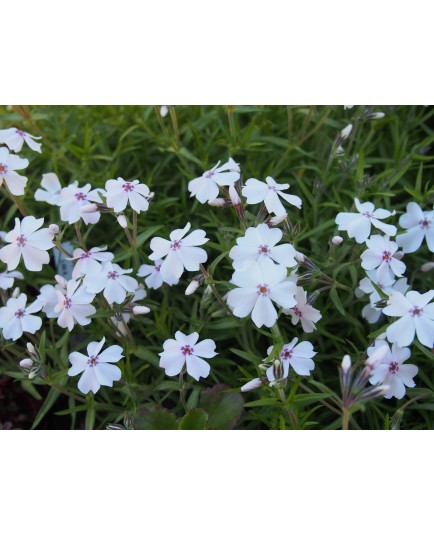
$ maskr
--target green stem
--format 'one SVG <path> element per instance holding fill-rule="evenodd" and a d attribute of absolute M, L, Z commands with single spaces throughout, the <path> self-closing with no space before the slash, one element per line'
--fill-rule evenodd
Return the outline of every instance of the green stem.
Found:
<path fill-rule="evenodd" d="M 180 397 L 185 413 L 189 412 L 188 411 L 188 410 L 185 397 L 184 388 L 184 372 L 185 372 L 184 368 L 183 368 L 179 376 L 179 387 Z"/>
<path fill-rule="evenodd" d="M 297 420 L 295 415 L 291 408 L 290 408 L 286 406 L 287 401 L 286 398 L 283 388 L 279 388 L 278 390 L 281 400 L 285 407 L 287 411 L 293 427 L 295 431 L 297 428 Z"/>

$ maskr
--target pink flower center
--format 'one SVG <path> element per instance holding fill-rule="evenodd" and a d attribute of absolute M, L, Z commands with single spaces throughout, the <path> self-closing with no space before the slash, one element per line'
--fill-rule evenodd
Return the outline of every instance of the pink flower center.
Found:
<path fill-rule="evenodd" d="M 388 251 L 384 251 L 383 254 L 383 261 L 389 262 L 391 260 L 392 256 L 390 252 Z"/>
<path fill-rule="evenodd" d="M 215 172 L 216 171 L 212 170 L 210 171 L 207 173 L 206 173 L 205 177 L 209 179 L 213 177 L 215 173 Z"/>
<path fill-rule="evenodd" d="M 269 287 L 268 285 L 264 283 L 265 284 L 259 285 L 257 287 L 257 294 L 264 297 L 268 296 L 269 292 L 270 292 Z"/>
<path fill-rule="evenodd" d="M 419 221 L 420 228 L 421 227 L 423 229 L 428 229 L 430 227 L 431 221 L 427 218 L 425 218 Z"/>
<path fill-rule="evenodd" d="M 182 240 L 176 240 L 172 242 L 170 246 L 171 249 L 177 251 L 175 250 L 179 250 L 181 248 Z"/>
<path fill-rule="evenodd" d="M 18 318 L 23 318 L 25 314 L 25 309 L 18 309 L 15 313 L 15 317 Z"/>
<path fill-rule="evenodd" d="M 83 201 L 87 200 L 87 195 L 82 192 L 78 192 L 75 194 L 75 198 L 79 201 Z"/>
<path fill-rule="evenodd" d="M 181 351 L 184 356 L 188 356 L 193 354 L 194 350 L 194 348 L 189 345 L 186 345 L 181 348 Z"/>
<path fill-rule="evenodd" d="M 90 356 L 87 362 L 88 366 L 90 367 L 94 367 L 94 366 L 98 365 L 99 361 L 97 356 Z"/>
<path fill-rule="evenodd" d="M 117 271 L 109 271 L 107 274 L 108 279 L 115 280 L 119 278 L 119 275 Z"/>
<path fill-rule="evenodd" d="M 301 310 L 296 306 L 292 308 L 292 309 L 296 315 L 300 317 L 301 319 L 303 316 L 303 314 Z"/>
<path fill-rule="evenodd" d="M 16 130 L 16 134 L 17 134 L 24 138 L 25 136 L 25 132 L 21 130 L 17 129 Z"/>
<path fill-rule="evenodd" d="M 0 164 L 0 173 L 6 173 L 8 168 L 7 167 L 5 164 Z"/>
<path fill-rule="evenodd" d="M 366 211 L 361 214 L 369 219 L 372 218 L 373 215 L 371 215 L 373 214 L 367 211 Z"/>
<path fill-rule="evenodd" d="M 260 245 L 258 250 L 260 254 L 268 255 L 270 251 L 270 248 L 266 245 Z"/>
<path fill-rule="evenodd" d="M 415 306 L 409 311 L 412 317 L 417 317 L 421 316 L 423 312 L 423 308 L 417 307 L 419 306 Z"/>
<path fill-rule="evenodd" d="M 123 188 L 125 192 L 130 192 L 134 190 L 134 184 L 130 183 L 131 182 L 127 182 L 123 184 L 122 187 Z"/>
<path fill-rule="evenodd" d="M 161 265 L 155 265 L 155 269 L 158 273 L 159 271 L 160 273 Z"/>
<path fill-rule="evenodd" d="M 16 241 L 19 247 L 23 247 L 25 246 L 27 241 L 26 237 L 22 234 L 21 235 L 17 237 Z"/>
<path fill-rule="evenodd" d="M 292 356 L 293 351 L 289 349 L 283 349 L 281 353 L 281 357 L 284 359 L 290 359 Z"/>
<path fill-rule="evenodd" d="M 276 192 L 276 187 L 272 185 L 268 185 L 268 189 L 273 191 Z"/>
<path fill-rule="evenodd" d="M 70 298 L 66 296 L 64 300 L 64 308 L 66 309 L 70 309 L 72 306 L 72 302 L 71 298 Z"/>
<path fill-rule="evenodd" d="M 92 253 L 90 252 L 87 252 L 83 253 L 80 257 L 80 259 L 86 259 L 90 257 L 91 257 Z"/>
<path fill-rule="evenodd" d="M 391 362 L 389 365 L 389 372 L 393 374 L 395 374 L 398 370 L 399 372 L 399 366 L 397 362 Z"/>

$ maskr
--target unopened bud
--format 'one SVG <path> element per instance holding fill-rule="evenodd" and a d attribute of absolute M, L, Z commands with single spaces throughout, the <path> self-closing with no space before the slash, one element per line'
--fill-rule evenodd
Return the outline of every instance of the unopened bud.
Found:
<path fill-rule="evenodd" d="M 200 284 L 198 280 L 193 279 L 188 286 L 185 291 L 185 295 L 187 296 L 192 294 L 199 288 Z"/>
<path fill-rule="evenodd" d="M 372 113 L 368 113 L 366 116 L 368 120 L 377 120 L 381 119 L 385 117 L 385 113 L 381 112 L 370 112 Z"/>
<path fill-rule="evenodd" d="M 226 200 L 222 198 L 217 198 L 214 200 L 207 203 L 211 206 L 218 207 L 222 207 L 226 206 Z"/>
<path fill-rule="evenodd" d="M 349 355 L 345 355 L 342 361 L 341 366 L 344 372 L 346 372 L 350 369 L 351 365 L 351 359 Z"/>
<path fill-rule="evenodd" d="M 150 312 L 150 310 L 147 306 L 134 305 L 132 311 L 134 315 L 139 315 L 146 314 Z"/>
<path fill-rule="evenodd" d="M 36 352 L 36 350 L 33 344 L 29 342 L 28 342 L 26 346 L 27 350 L 30 355 L 37 355 Z"/>
<path fill-rule="evenodd" d="M 334 245 L 339 245 L 343 242 L 343 238 L 340 236 L 336 236 L 338 235 L 334 236 L 333 237 L 331 241 Z"/>
<path fill-rule="evenodd" d="M 126 429 L 123 425 L 115 423 L 110 423 L 112 424 L 108 424 L 106 427 L 107 430 L 126 430 Z"/>
<path fill-rule="evenodd" d="M 20 294 L 20 289 L 17 287 L 16 287 L 13 292 L 12 295 L 13 298 L 18 298 Z"/>
<path fill-rule="evenodd" d="M 56 224 L 50 224 L 48 230 L 49 228 L 49 232 L 53 235 L 58 235 L 60 231 L 59 226 Z"/>
<path fill-rule="evenodd" d="M 260 387 L 262 384 L 263 383 L 261 379 L 259 378 L 255 378 L 242 386 L 241 388 L 241 392 L 246 392 Z"/>
<path fill-rule="evenodd" d="M 241 200 L 234 186 L 229 186 L 229 193 L 231 201 L 234 206 L 238 206 L 241 205 Z"/>
<path fill-rule="evenodd" d="M 19 366 L 25 369 L 30 369 L 33 367 L 33 363 L 32 359 L 28 358 L 25 358 L 19 362 Z"/>
<path fill-rule="evenodd" d="M 80 213 L 85 214 L 94 213 L 99 211 L 97 204 L 93 203 L 92 203 L 81 206 L 79 209 Z"/>
<path fill-rule="evenodd" d="M 68 281 L 62 276 L 58 274 L 56 274 L 55 277 L 56 282 L 63 288 L 66 289 L 67 287 Z"/>
<path fill-rule="evenodd" d="M 294 258 L 295 256 L 296 261 L 301 264 L 301 263 L 305 262 L 306 258 L 305 255 L 299 252 L 296 252 Z"/>
<path fill-rule="evenodd" d="M 421 266 L 421 271 L 424 272 L 428 272 L 434 269 L 434 262 L 427 262 Z"/>
<path fill-rule="evenodd" d="M 126 217 L 122 214 L 121 214 L 117 216 L 117 220 L 120 226 L 125 229 L 128 227 L 128 223 Z"/>
<path fill-rule="evenodd" d="M 340 138 L 341 142 L 339 144 L 348 138 L 352 130 L 353 126 L 352 124 L 348 124 L 340 133 Z"/>
<path fill-rule="evenodd" d="M 160 107 L 160 114 L 163 118 L 168 114 L 169 110 L 168 106 L 166 105 L 164 105 Z"/>
<path fill-rule="evenodd" d="M 287 219 L 287 214 L 285 213 L 284 215 L 276 216 L 273 217 L 269 219 L 268 224 L 272 226 L 276 226 L 281 223 Z"/>
<path fill-rule="evenodd" d="M 393 256 L 395 259 L 400 260 L 405 256 L 403 255 L 405 255 L 403 251 L 397 251 Z"/>
<path fill-rule="evenodd" d="M 352 109 L 354 106 L 355 105 L 344 105 L 344 109 Z"/>

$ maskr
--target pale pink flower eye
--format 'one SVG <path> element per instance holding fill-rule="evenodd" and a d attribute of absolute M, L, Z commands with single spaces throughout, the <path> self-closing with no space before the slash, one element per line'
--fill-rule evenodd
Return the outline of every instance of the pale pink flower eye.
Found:
<path fill-rule="evenodd" d="M 421 315 L 423 311 L 423 308 L 419 308 L 418 306 L 414 306 L 410 311 L 411 316 L 416 317 L 422 316 Z"/>
<path fill-rule="evenodd" d="M 288 359 L 292 357 L 292 350 L 286 349 L 285 349 L 281 352 L 281 357 L 284 359 Z"/>
<path fill-rule="evenodd" d="M 261 284 L 263 285 L 258 285 L 257 288 L 258 289 L 257 294 L 264 297 L 268 295 L 269 293 L 269 286 L 266 284 Z"/>
<path fill-rule="evenodd" d="M 383 261 L 389 262 L 391 258 L 391 253 L 388 251 L 384 251 L 383 254 Z"/>
<path fill-rule="evenodd" d="M 72 302 L 71 298 L 67 297 L 65 297 L 64 302 L 64 308 L 66 309 L 70 309 L 72 306 Z"/>
<path fill-rule="evenodd" d="M 156 271 L 159 272 L 160 272 L 161 266 L 162 265 L 156 265 L 155 268 Z"/>
<path fill-rule="evenodd" d="M 15 317 L 18 318 L 23 318 L 25 314 L 25 310 L 23 309 L 18 309 L 15 313 Z"/>
<path fill-rule="evenodd" d="M 424 218 L 424 219 L 419 221 L 419 224 L 422 229 L 428 229 L 430 226 L 431 222 L 428 218 Z"/>
<path fill-rule="evenodd" d="M 108 279 L 115 280 L 119 277 L 119 273 L 118 275 L 117 271 L 109 271 L 107 275 Z"/>
<path fill-rule="evenodd" d="M 172 250 L 176 250 L 180 249 L 182 242 L 182 240 L 176 240 L 172 242 L 170 247 L 171 247 Z"/>
<path fill-rule="evenodd" d="M 300 317 L 301 319 L 303 316 L 303 314 L 301 310 L 296 306 L 292 308 L 292 309 L 296 315 Z"/>
<path fill-rule="evenodd" d="M 273 191 L 276 192 L 276 187 L 272 185 L 268 185 L 268 189 Z"/>
<path fill-rule="evenodd" d="M 190 345 L 186 345 L 181 348 L 181 352 L 182 352 L 184 356 L 192 355 L 194 351 L 194 347 L 193 349 Z"/>
<path fill-rule="evenodd" d="M 130 192 L 134 190 L 134 185 L 132 183 L 128 182 L 126 182 L 126 183 L 122 185 L 122 187 L 126 192 Z"/>
<path fill-rule="evenodd" d="M 391 362 L 389 365 L 389 372 L 393 374 L 395 374 L 398 370 L 399 372 L 399 366 L 397 362 Z"/>
<path fill-rule="evenodd" d="M 88 198 L 87 197 L 83 192 L 79 192 L 75 194 L 75 198 L 79 201 L 84 201 Z"/>
<path fill-rule="evenodd" d="M 92 253 L 90 252 L 87 252 L 83 253 L 80 257 L 80 259 L 86 259 L 90 257 L 91 257 Z"/>
<path fill-rule="evenodd" d="M 268 255 L 270 252 L 270 248 L 266 245 L 260 245 L 259 248 L 259 253 L 262 254 Z"/>
<path fill-rule="evenodd" d="M 23 247 L 25 246 L 27 241 L 26 237 L 22 234 L 19 236 L 18 236 L 16 240 L 19 247 Z"/>
<path fill-rule="evenodd" d="M 16 134 L 17 134 L 24 138 L 25 135 L 24 131 L 17 129 L 16 130 Z"/>
<path fill-rule="evenodd" d="M 371 213 L 367 211 L 365 212 L 364 212 L 361 214 L 369 219 L 372 217 L 372 213 Z"/>
<path fill-rule="evenodd" d="M 87 362 L 87 364 L 90 366 L 88 367 L 93 367 L 97 365 L 99 361 L 97 356 L 90 356 Z"/>
<path fill-rule="evenodd" d="M 207 178 L 212 178 L 215 173 L 215 171 L 210 171 L 204 176 Z"/>
<path fill-rule="evenodd" d="M 0 164 L 0 173 L 4 173 L 7 172 L 7 166 L 3 164 Z"/>

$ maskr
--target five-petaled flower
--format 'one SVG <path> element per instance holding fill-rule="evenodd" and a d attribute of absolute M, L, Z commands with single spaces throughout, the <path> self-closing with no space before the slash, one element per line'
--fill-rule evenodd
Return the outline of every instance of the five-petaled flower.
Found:
<path fill-rule="evenodd" d="M 289 373 L 289 367 L 291 366 L 296 373 L 300 375 L 309 376 L 311 371 L 315 368 L 315 364 L 312 358 L 317 354 L 313 350 L 313 346 L 310 342 L 306 341 L 297 344 L 299 338 L 295 338 L 289 343 L 284 345 L 280 351 L 278 358 L 279 358 L 283 365 L 283 379 L 287 378 Z M 276 380 L 273 366 L 267 369 L 266 375 L 269 381 L 272 382 Z M 272 346 L 267 349 L 267 355 L 270 355 L 274 347 Z"/>
<path fill-rule="evenodd" d="M 78 383 L 78 387 L 81 392 L 86 394 L 90 391 L 96 394 L 101 385 L 112 387 L 114 381 L 119 381 L 121 378 L 121 370 L 117 366 L 110 364 L 118 361 L 124 357 L 122 354 L 123 350 L 120 346 L 116 345 L 109 346 L 102 353 L 101 350 L 105 342 L 105 337 L 99 342 L 92 342 L 87 345 L 87 355 L 77 352 L 72 352 L 69 356 L 69 360 L 72 365 L 68 372 L 68 376 L 74 376 L 83 373 Z"/>
<path fill-rule="evenodd" d="M 0 272 L 0 289 L 6 290 L 7 289 L 11 289 L 14 284 L 14 279 L 21 279 L 21 281 L 24 277 L 22 273 L 17 271 L 13 271 L 11 272 Z"/>
<path fill-rule="evenodd" d="M 21 294 L 16 298 L 12 297 L 8 299 L 5 307 L 0 308 L 0 328 L 2 328 L 4 338 L 9 339 L 16 340 L 22 336 L 23 332 L 27 332 L 33 334 L 42 326 L 42 319 L 32 314 L 41 310 L 41 304 L 37 301 L 26 307 L 27 297 L 25 294 Z"/>
<path fill-rule="evenodd" d="M 149 203 L 147 199 L 150 195 L 150 191 L 147 185 L 139 183 L 139 180 L 125 181 L 123 178 L 119 177 L 115 180 L 111 179 L 106 181 L 106 203 L 108 207 L 113 209 L 116 213 L 124 210 L 129 202 L 133 210 L 139 213 L 148 209 Z"/>
<path fill-rule="evenodd" d="M 379 229 L 386 234 L 390 236 L 395 236 L 397 230 L 395 226 L 380 221 L 395 214 L 395 211 L 391 212 L 384 209 L 375 209 L 374 203 L 368 202 L 362 203 L 356 198 L 354 200 L 358 213 L 351 213 L 343 212 L 338 214 L 335 221 L 339 230 L 346 230 L 350 238 L 355 238 L 357 243 L 362 243 L 367 240 L 371 232 L 371 225 Z"/>
<path fill-rule="evenodd" d="M 299 210 L 301 208 L 302 202 L 298 196 L 287 194 L 281 191 L 286 190 L 291 186 L 288 184 L 278 184 L 273 178 L 268 176 L 265 180 L 265 183 L 255 178 L 251 178 L 247 180 L 245 185 L 242 190 L 242 195 L 247 198 L 247 203 L 251 204 L 264 203 L 269 213 L 273 213 L 277 216 L 282 216 L 287 213 L 279 198 L 279 196 L 292 205 L 296 206 Z"/>
<path fill-rule="evenodd" d="M 419 205 L 414 202 L 410 202 L 407 206 L 407 212 L 400 217 L 399 224 L 402 228 L 406 229 L 405 233 L 397 235 L 396 240 L 399 246 L 403 249 L 404 253 L 408 253 L 416 251 L 421 245 L 425 237 L 430 252 L 434 252 L 434 211 L 429 211 L 423 212 Z"/>
<path fill-rule="evenodd" d="M 307 303 L 307 292 L 301 287 L 297 287 L 295 298 L 297 302 L 295 306 L 289 309 L 283 309 L 283 313 L 291 316 L 292 325 L 296 325 L 300 320 L 304 332 L 309 333 L 313 332 L 316 328 L 315 323 L 319 321 L 322 317 L 321 312 Z"/>
<path fill-rule="evenodd" d="M 238 164 L 231 158 L 229 158 L 228 162 L 219 167 L 220 161 L 211 169 L 204 172 L 202 176 L 191 180 L 188 185 L 188 190 L 191 194 L 190 197 L 195 196 L 200 203 L 212 202 L 219 196 L 219 186 L 233 186 L 236 181 L 240 179 L 240 169 Z"/>
<path fill-rule="evenodd" d="M 144 264 L 140 266 L 136 276 L 145 278 L 145 284 L 150 288 L 156 289 L 160 288 L 163 284 L 163 280 L 160 272 L 162 261 L 157 259 L 154 264 L 150 265 Z"/>
<path fill-rule="evenodd" d="M 54 313 L 59 313 L 58 321 L 58 325 L 63 328 L 67 328 L 71 332 L 75 323 L 82 325 L 87 325 L 92 321 L 88 317 L 96 313 L 96 309 L 91 303 L 96 295 L 88 292 L 79 282 L 73 279 L 67 282 L 66 293 L 60 290 L 56 290 L 58 302 L 54 309 Z"/>
<path fill-rule="evenodd" d="M 72 272 L 72 277 L 75 279 L 83 275 L 97 273 L 101 270 L 101 262 L 109 261 L 113 260 L 114 256 L 112 252 L 106 252 L 107 247 L 94 247 L 87 251 L 85 251 L 79 247 L 74 250 L 71 258 L 67 257 L 67 260 L 73 261 L 77 261 Z"/>
<path fill-rule="evenodd" d="M 13 195 L 20 196 L 24 194 L 25 187 L 27 183 L 27 177 L 21 176 L 14 170 L 20 170 L 26 168 L 29 162 L 27 159 L 20 158 L 19 156 L 10 154 L 6 147 L 0 147 L 0 187 L 4 180 L 8 188 Z"/>
<path fill-rule="evenodd" d="M 202 245 L 209 241 L 204 230 L 196 230 L 186 236 L 192 224 L 188 223 L 183 229 L 176 229 L 170 233 L 170 241 L 159 237 L 154 237 L 151 241 L 150 246 L 153 252 L 148 259 L 155 261 L 166 257 L 162 263 L 160 269 L 160 273 L 164 282 L 170 285 L 177 284 L 185 269 L 188 271 L 198 271 L 200 268 L 200 264 L 206 262 L 207 258 L 207 254 L 205 250 L 196 246 Z"/>
<path fill-rule="evenodd" d="M 53 241 L 53 237 L 48 228 L 40 229 L 44 222 L 44 218 L 37 219 L 32 216 L 26 216 L 20 221 L 17 217 L 15 220 L 15 226 L 13 230 L 6 234 L 5 241 L 11 243 L 0 249 L 0 260 L 8 265 L 8 270 L 12 270 L 17 267 L 22 256 L 26 268 L 30 271 L 41 271 L 43 264 L 48 264 L 50 260 L 47 251 L 54 247 Z"/>
<path fill-rule="evenodd" d="M 95 294 L 102 291 L 109 304 L 117 303 L 120 304 L 124 301 L 128 292 L 135 292 L 138 287 L 138 282 L 133 278 L 125 274 L 131 273 L 133 269 L 123 269 L 118 265 L 106 260 L 102 265 L 98 271 L 89 272 L 84 278 L 83 283 L 88 291 Z"/>
<path fill-rule="evenodd" d="M 89 184 L 79 188 L 77 180 L 74 183 L 66 187 L 61 190 L 59 203 L 61 219 L 71 224 L 78 222 L 81 217 L 86 224 L 90 223 L 94 224 L 98 222 L 101 215 L 99 211 L 89 213 L 81 212 L 81 208 L 92 203 L 102 203 L 98 190 L 91 190 L 91 185 Z"/>
<path fill-rule="evenodd" d="M 361 256 L 362 261 L 361 266 L 366 270 L 371 270 L 376 269 L 377 281 L 380 283 L 384 283 L 392 276 L 391 272 L 400 278 L 405 271 L 406 267 L 404 263 L 394 257 L 394 255 L 398 249 L 398 245 L 386 236 L 374 235 L 369 239 L 366 242 L 368 249 L 363 252 Z"/>
<path fill-rule="evenodd" d="M 172 376 L 178 375 L 182 370 L 185 364 L 188 374 L 198 381 L 201 377 L 206 378 L 209 374 L 210 366 L 203 358 L 207 359 L 212 358 L 217 354 L 215 351 L 216 346 L 214 341 L 210 339 L 206 339 L 198 343 L 199 334 L 195 332 L 187 336 L 178 330 L 175 334 L 175 339 L 169 339 L 164 342 L 163 348 L 163 352 L 159 353 L 160 357 L 160 367 L 164 368 L 167 375 Z"/>
<path fill-rule="evenodd" d="M 41 154 L 41 144 L 34 141 L 36 139 L 41 139 L 41 137 L 34 136 L 26 132 L 13 127 L 5 130 L 0 130 L 0 143 L 6 144 L 11 151 L 18 153 L 22 148 L 24 141 L 29 147 L 29 148 Z"/>

